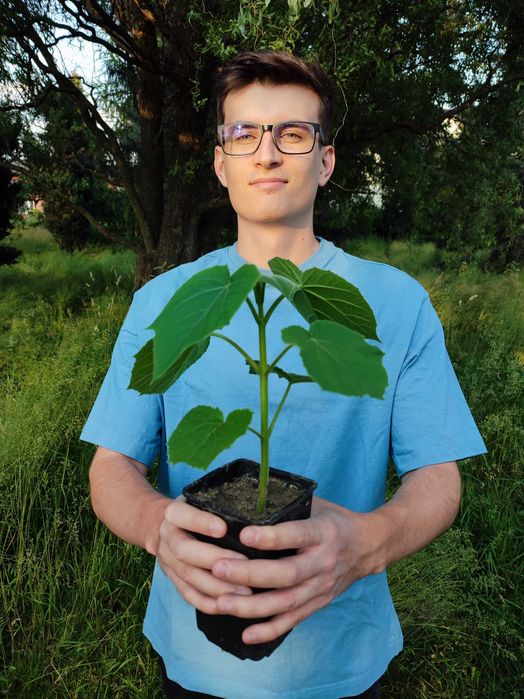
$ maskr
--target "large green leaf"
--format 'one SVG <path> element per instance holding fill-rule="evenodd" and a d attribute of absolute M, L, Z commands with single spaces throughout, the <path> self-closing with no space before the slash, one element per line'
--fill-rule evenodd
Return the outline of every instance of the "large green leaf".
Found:
<path fill-rule="evenodd" d="M 316 268 L 312 268 L 303 273 L 302 289 L 295 295 L 295 302 L 299 311 L 303 296 L 307 298 L 307 307 L 312 308 L 315 320 L 332 320 L 358 332 L 367 338 L 378 340 L 376 332 L 376 321 L 372 309 L 359 291 L 357 287 L 333 272 Z"/>
<path fill-rule="evenodd" d="M 382 399 L 388 383 L 387 374 L 382 364 L 383 352 L 375 346 L 368 344 L 361 334 L 335 322 L 321 320 L 313 322 L 309 330 L 299 326 L 292 326 L 282 330 L 282 338 L 285 343 L 298 346 L 305 367 L 308 373 L 323 389 L 351 396 L 368 396 Z"/>
<path fill-rule="evenodd" d="M 316 320 L 330 320 L 341 324 L 360 333 L 365 337 L 378 340 L 376 329 L 376 320 L 371 308 L 360 292 L 357 287 L 333 272 L 316 268 L 312 268 L 303 272 L 291 262 L 282 258 L 273 258 L 269 263 L 271 271 L 280 277 L 288 280 L 287 287 L 280 282 L 280 290 L 290 301 L 304 318 L 310 323 Z"/>
<path fill-rule="evenodd" d="M 128 387 L 137 391 L 142 394 L 149 394 L 164 393 L 182 374 L 186 369 L 199 359 L 206 350 L 209 344 L 209 337 L 201 342 L 188 348 L 178 357 L 161 378 L 155 381 L 153 379 L 153 347 L 154 341 L 152 338 L 135 356 L 135 361 L 132 372 L 130 383 Z"/>
<path fill-rule="evenodd" d="M 171 463 L 183 462 L 197 468 L 206 469 L 210 464 L 222 451 L 230 446 L 247 431 L 253 415 L 252 411 L 248 409 L 242 409 L 231 411 L 225 421 L 221 409 L 208 406 L 197 406 L 188 412 L 182 419 L 170 437 L 168 443 L 168 458 Z"/>
<path fill-rule="evenodd" d="M 260 281 L 270 285 L 274 287 L 283 294 L 286 298 L 291 299 L 293 294 L 298 288 L 297 284 L 282 275 L 260 273 Z"/>
<path fill-rule="evenodd" d="M 302 283 L 302 271 L 290 260 L 284 258 L 274 257 L 269 262 L 269 266 L 272 272 L 275 274 L 285 277 L 299 285 Z"/>
<path fill-rule="evenodd" d="M 157 318 L 150 327 L 156 334 L 153 346 L 153 373 L 152 380 L 155 382 L 166 374 L 183 353 L 190 347 L 201 342 L 213 332 L 228 324 L 259 278 L 259 271 L 255 265 L 243 265 L 231 276 L 226 266 L 215 266 L 197 273 L 189 279 L 178 289 Z"/>

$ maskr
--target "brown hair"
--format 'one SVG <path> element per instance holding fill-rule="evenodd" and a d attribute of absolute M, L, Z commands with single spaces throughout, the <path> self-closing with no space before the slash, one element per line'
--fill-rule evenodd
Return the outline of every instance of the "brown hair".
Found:
<path fill-rule="evenodd" d="M 329 131 L 332 117 L 334 97 L 332 83 L 326 73 L 319 65 L 307 62 L 293 54 L 283 51 L 266 49 L 264 50 L 240 53 L 233 57 L 221 70 L 218 75 L 217 86 L 217 120 L 220 125 L 224 120 L 224 101 L 228 94 L 234 91 L 239 90 L 255 82 L 274 85 L 295 84 L 302 85 L 311 89 L 319 96 L 321 103 L 319 116 L 324 144 L 328 143 Z"/>

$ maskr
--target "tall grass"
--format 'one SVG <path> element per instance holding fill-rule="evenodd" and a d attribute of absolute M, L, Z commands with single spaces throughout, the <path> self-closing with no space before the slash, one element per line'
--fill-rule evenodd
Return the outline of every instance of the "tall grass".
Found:
<path fill-rule="evenodd" d="M 422 552 L 393 566 L 389 574 L 392 590 L 405 634 L 406 648 L 387 674 L 386 695 L 398 697 L 515 697 L 522 697 L 524 658 L 523 627 L 522 623 L 524 568 L 523 542 L 524 484 L 524 272 L 516 267 L 501 275 L 491 275 L 456 259 L 446 268 L 444 255 L 430 244 L 418 245 L 398 240 L 389 245 L 377 240 L 359 240 L 347 242 L 348 250 L 378 261 L 388 262 L 417 277 L 427 288 L 444 326 L 448 348 L 463 390 L 490 452 L 485 456 L 461 462 L 463 493 L 461 510 L 454 527 Z"/>
<path fill-rule="evenodd" d="M 92 250 L 70 256 L 60 252 L 43 230 L 32 230 L 15 241 L 24 251 L 20 264 L 0 270 L 0 465 L 1 607 L 0 692 L 7 697 L 155 697 L 160 695 L 155 659 L 140 631 L 153 561 L 147 554 L 116 539 L 95 520 L 88 499 L 87 472 L 93 449 L 77 439 L 105 371 L 113 343 L 127 308 L 132 281 L 132 259 L 126 254 Z M 400 242 L 388 247 L 380 241 L 351 241 L 348 248 L 369 257 L 389 261 L 416 275 L 428 288 L 444 322 L 449 348 L 463 387 L 490 450 L 488 456 L 463 462 L 463 503 L 458 520 L 448 532 L 422 552 L 393 566 L 388 575 L 405 634 L 407 648 L 392 664 L 383 682 L 383 696 L 404 698 L 519 697 L 522 685 L 522 537 L 524 438 L 523 424 L 524 362 L 523 273 L 517 269 L 499 277 L 485 274 L 474 267 L 457 266 L 449 273 L 441 254 L 430 246 L 416 246 Z"/>
<path fill-rule="evenodd" d="M 0 690 L 6 697 L 155 697 L 158 687 L 155 664 L 141 636 L 141 618 L 146 600 L 151 561 L 139 550 L 117 541 L 95 520 L 88 501 L 87 472 L 93 449 L 79 443 L 78 437 L 108 363 L 111 348 L 127 308 L 132 277 L 132 262 L 121 254 L 93 251 L 70 256 L 58 251 L 42 231 L 16 242 L 25 250 L 20 266 L 0 269 L 1 307 L 4 331 L 0 336 L 0 487 L 2 628 Z"/>

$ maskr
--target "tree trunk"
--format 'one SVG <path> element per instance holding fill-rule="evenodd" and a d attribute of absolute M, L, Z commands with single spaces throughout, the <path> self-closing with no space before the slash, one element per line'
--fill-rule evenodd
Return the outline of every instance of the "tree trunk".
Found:
<path fill-rule="evenodd" d="M 166 198 L 164 207 L 162 229 L 160 240 L 154 251 L 149 253 L 143 249 L 137 256 L 134 286 L 136 290 L 152 278 L 180 264 L 194 260 L 198 255 L 198 249 L 197 240 L 202 204 L 198 189 L 185 187 L 177 192 L 176 201 L 172 198 Z"/>
<path fill-rule="evenodd" d="M 139 174 L 138 180 L 140 196 L 149 226 L 154 245 L 158 244 L 162 224 L 163 204 L 164 161 L 163 126 L 163 86 L 161 78 L 148 69 L 139 66 L 137 70 L 137 107 L 140 131 Z M 141 34 L 139 41 L 146 55 L 157 58 L 157 36 L 154 26 L 141 18 L 140 26 Z"/>
<path fill-rule="evenodd" d="M 191 102 L 184 98 L 184 93 L 188 94 L 191 87 L 190 75 L 180 71 L 176 89 L 170 97 L 172 102 L 177 105 L 177 109 L 169 109 L 169 103 L 163 106 L 163 145 L 164 161 L 163 200 L 161 226 L 153 251 L 148 252 L 144 249 L 137 257 L 135 288 L 140 287 L 151 278 L 180 264 L 192 261 L 203 253 L 198 241 L 198 233 L 201 220 L 211 198 L 218 193 L 218 186 L 212 166 L 212 152 L 204 137 L 209 118 L 214 121 L 214 114 L 209 113 L 209 105 L 197 111 Z M 148 185 L 145 179 L 141 184 L 141 195 L 144 199 L 153 192 L 144 191 Z M 149 143 L 153 134 L 151 130 L 148 134 Z M 152 175 L 149 181 L 155 181 Z M 155 167 L 151 161 L 151 168 Z"/>

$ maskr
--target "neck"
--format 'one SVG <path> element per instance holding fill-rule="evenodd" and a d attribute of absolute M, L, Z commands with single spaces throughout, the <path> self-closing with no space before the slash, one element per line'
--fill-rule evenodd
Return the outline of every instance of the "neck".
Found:
<path fill-rule="evenodd" d="M 247 261 L 261 268 L 268 268 L 268 261 L 275 257 L 281 257 L 289 260 L 298 265 L 302 264 L 318 250 L 319 242 L 315 237 L 312 227 L 307 229 L 258 227 L 250 224 L 247 228 L 239 225 L 237 249 L 240 256 Z"/>

